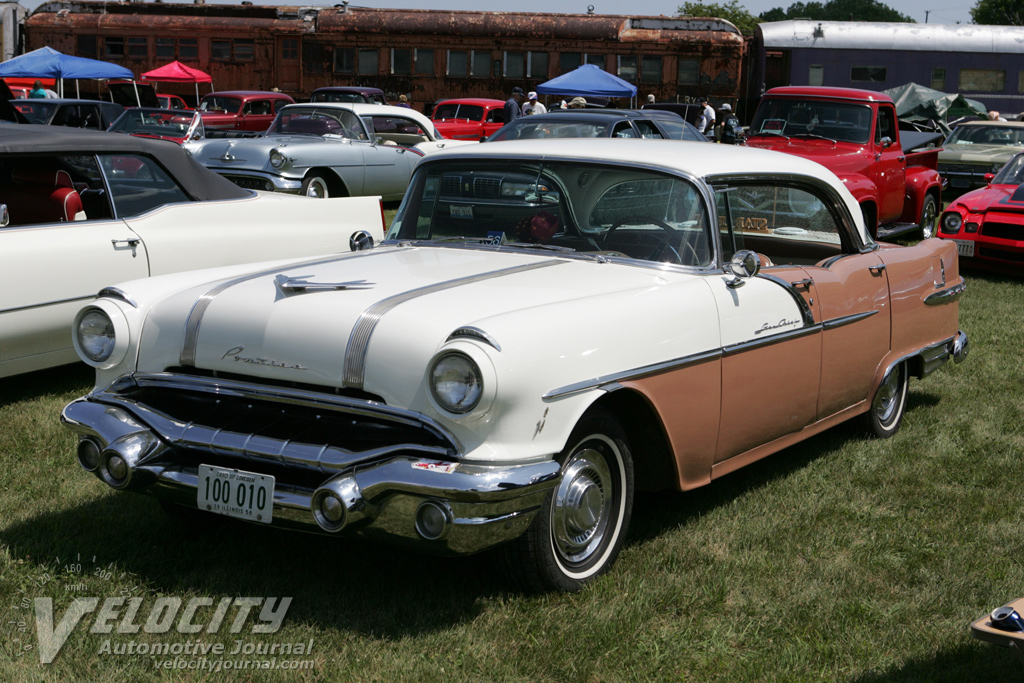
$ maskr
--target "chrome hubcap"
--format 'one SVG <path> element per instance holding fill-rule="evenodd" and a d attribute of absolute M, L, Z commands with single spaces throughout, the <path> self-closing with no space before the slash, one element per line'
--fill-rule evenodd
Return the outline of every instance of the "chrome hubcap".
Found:
<path fill-rule="evenodd" d="M 933 237 L 935 232 L 935 225 L 937 212 L 934 204 L 929 203 L 925 208 L 921 229 L 923 237 L 926 239 Z"/>
<path fill-rule="evenodd" d="M 575 453 L 566 464 L 560 485 L 555 494 L 552 511 L 552 534 L 555 548 L 561 557 L 570 562 L 578 563 L 584 561 L 598 549 L 605 536 L 613 503 L 612 476 L 605 459 L 601 454 L 589 447 Z"/>
<path fill-rule="evenodd" d="M 875 399 L 875 413 L 879 420 L 884 424 L 890 421 L 893 417 L 898 405 L 898 396 L 900 392 L 900 379 L 901 373 L 899 368 L 894 368 L 885 379 L 879 389 Z"/>
<path fill-rule="evenodd" d="M 321 179 L 317 179 L 312 181 L 308 187 L 306 194 L 307 196 L 317 198 L 324 198 L 328 195 L 326 187 Z"/>

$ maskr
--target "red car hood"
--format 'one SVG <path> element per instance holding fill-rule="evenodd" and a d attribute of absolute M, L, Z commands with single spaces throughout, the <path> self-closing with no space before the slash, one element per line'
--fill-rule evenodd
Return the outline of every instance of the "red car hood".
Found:
<path fill-rule="evenodd" d="M 950 208 L 959 206 L 973 213 L 993 212 L 1024 213 L 1024 186 L 1010 185 L 990 185 L 965 194 L 953 201 Z"/>
<path fill-rule="evenodd" d="M 857 173 L 866 166 L 865 159 L 867 152 L 863 146 L 858 144 L 808 138 L 786 138 L 774 136 L 755 136 L 746 138 L 746 146 L 783 152 L 803 157 L 821 164 L 841 177 L 845 173 Z"/>

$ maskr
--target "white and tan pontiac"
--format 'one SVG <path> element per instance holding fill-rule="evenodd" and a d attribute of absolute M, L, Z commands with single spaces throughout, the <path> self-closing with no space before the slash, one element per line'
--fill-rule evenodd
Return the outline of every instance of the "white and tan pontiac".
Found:
<path fill-rule="evenodd" d="M 358 253 L 133 282 L 85 307 L 77 316 L 75 337 L 80 356 L 98 369 L 96 390 L 66 407 L 62 420 L 79 435 L 78 460 L 110 486 L 153 494 L 184 515 L 216 513 L 277 526 L 407 541 L 431 553 L 471 553 L 498 545 L 513 578 L 529 589 L 575 590 L 607 569 L 618 554 L 629 522 L 635 489 L 691 489 L 854 416 L 881 438 L 898 430 L 906 404 L 908 382 L 967 354 L 967 339 L 958 329 L 958 298 L 964 288 L 954 245 L 934 239 L 909 248 L 875 243 L 867 236 L 855 201 L 831 173 L 811 161 L 766 151 L 682 142 L 608 139 L 487 143 L 424 158 L 383 245 Z"/>

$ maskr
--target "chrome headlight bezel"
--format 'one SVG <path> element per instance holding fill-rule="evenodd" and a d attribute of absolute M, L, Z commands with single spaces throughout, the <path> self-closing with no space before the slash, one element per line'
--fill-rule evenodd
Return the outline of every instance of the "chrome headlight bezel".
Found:
<path fill-rule="evenodd" d="M 272 148 L 269 154 L 269 163 L 272 168 L 276 169 L 280 169 L 284 167 L 287 161 L 287 157 L 282 152 L 276 148 Z"/>
<path fill-rule="evenodd" d="M 462 339 L 448 344 L 437 352 L 427 367 L 426 378 L 431 403 L 442 415 L 452 419 L 478 418 L 488 413 L 495 400 L 497 385 L 497 377 L 491 360 L 486 351 L 476 344 Z M 464 382 L 449 387 L 441 386 L 441 381 L 453 381 L 453 375 L 443 373 L 444 364 L 454 364 L 456 379 L 460 368 Z"/>
<path fill-rule="evenodd" d="M 963 218 L 958 212 L 945 212 L 940 219 L 940 231 L 946 234 L 958 234 L 962 228 L 963 222 Z"/>
<path fill-rule="evenodd" d="M 76 352 L 84 362 L 95 368 L 104 369 L 112 368 L 122 362 L 126 355 L 130 340 L 129 325 L 123 313 L 113 302 L 99 300 L 82 308 L 75 317 L 72 330 L 73 344 Z"/>

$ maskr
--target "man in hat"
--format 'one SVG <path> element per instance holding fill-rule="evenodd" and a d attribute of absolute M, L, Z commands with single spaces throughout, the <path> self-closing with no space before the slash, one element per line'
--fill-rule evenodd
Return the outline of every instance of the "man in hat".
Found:
<path fill-rule="evenodd" d="M 547 113 L 547 109 L 546 106 L 538 101 L 538 97 L 536 92 L 532 91 L 527 94 L 528 102 L 522 107 L 523 115 L 542 114 Z"/>
<path fill-rule="evenodd" d="M 700 104 L 703 109 L 703 113 L 705 118 L 705 127 L 700 131 L 707 134 L 713 134 L 716 122 L 716 113 L 714 108 L 710 106 L 707 98 L 703 96 L 700 100 Z"/>
<path fill-rule="evenodd" d="M 521 87 L 516 86 L 512 90 L 512 96 L 506 102 L 504 106 L 504 119 L 505 123 L 513 121 L 523 115 L 520 104 L 524 97 L 524 92 Z"/>
<path fill-rule="evenodd" d="M 579 109 L 586 108 L 587 103 L 586 99 L 580 96 L 576 96 L 568 104 L 568 109 Z"/>
<path fill-rule="evenodd" d="M 732 108 L 730 104 L 726 103 L 721 108 L 723 121 L 721 127 L 719 138 L 722 143 L 729 144 L 737 144 L 740 140 L 742 136 L 742 129 L 738 117 L 732 112 Z"/>

